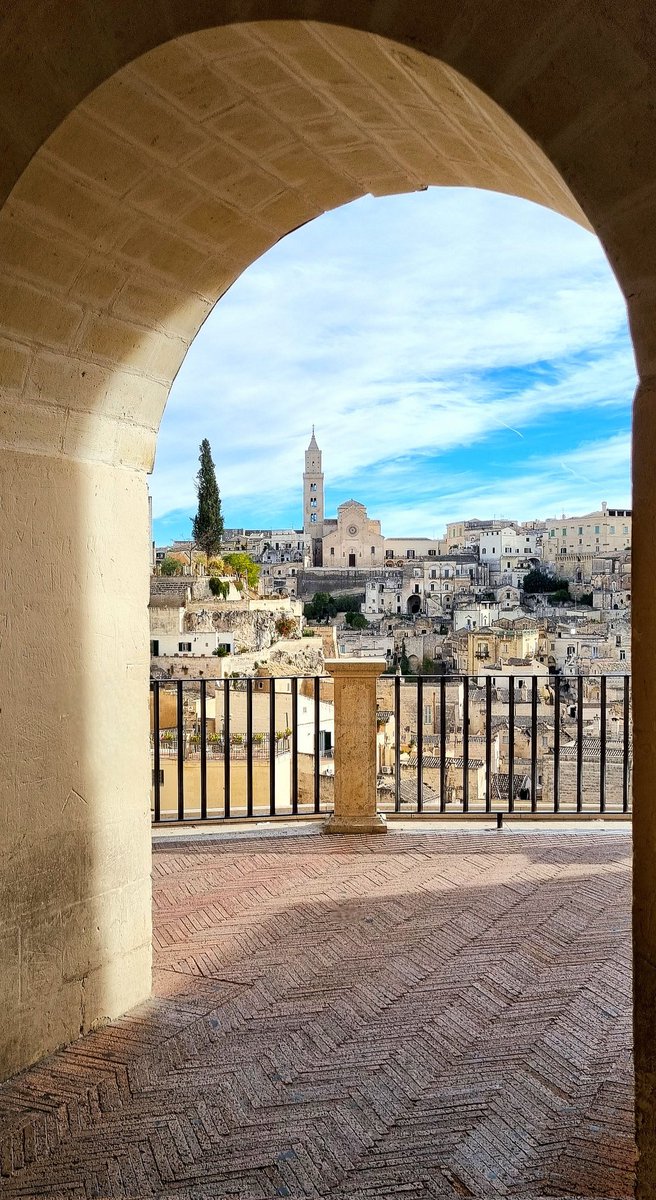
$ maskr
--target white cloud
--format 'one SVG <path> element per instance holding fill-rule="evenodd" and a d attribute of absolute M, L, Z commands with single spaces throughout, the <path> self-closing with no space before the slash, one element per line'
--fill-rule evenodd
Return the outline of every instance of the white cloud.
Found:
<path fill-rule="evenodd" d="M 434 189 L 419 195 L 360 201 L 317 220 L 283 241 L 244 274 L 208 318 L 176 380 L 162 426 L 152 487 L 155 515 L 195 506 L 194 480 L 199 441 L 211 439 L 227 522 L 239 525 L 246 501 L 250 511 L 289 511 L 294 519 L 304 449 L 315 421 L 327 473 L 348 492 L 351 478 L 375 467 L 378 478 L 394 458 L 411 482 L 421 458 L 479 442 L 506 425 L 521 431 L 556 414 L 588 413 L 597 408 L 615 408 L 624 423 L 635 380 L 622 298 L 596 238 L 553 212 L 517 199 L 467 190 Z M 569 434 L 563 420 L 562 447 L 566 454 L 580 435 L 580 425 Z"/>

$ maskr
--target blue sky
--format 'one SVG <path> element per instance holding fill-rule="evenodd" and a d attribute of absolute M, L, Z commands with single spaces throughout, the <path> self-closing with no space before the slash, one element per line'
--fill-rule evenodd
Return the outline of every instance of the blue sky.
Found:
<path fill-rule="evenodd" d="M 323 455 L 328 516 L 350 496 L 364 503 L 387 536 L 441 534 L 447 520 L 498 515 L 522 519 L 591 511 L 604 499 L 613 505 L 630 505 L 629 441 L 635 369 L 622 297 L 596 237 L 570 221 L 528 201 L 471 189 L 431 189 L 421 193 L 378 199 L 367 197 L 319 218 L 283 240 L 246 271 L 213 310 L 192 345 L 172 389 L 160 432 L 152 486 L 155 542 L 188 537 L 196 500 L 194 486 L 200 440 L 210 438 L 226 526 L 281 527 L 300 526 L 303 458 L 313 422 Z"/>

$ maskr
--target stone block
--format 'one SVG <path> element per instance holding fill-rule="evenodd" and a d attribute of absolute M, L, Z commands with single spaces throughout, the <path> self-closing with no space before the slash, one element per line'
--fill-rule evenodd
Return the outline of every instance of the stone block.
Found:
<path fill-rule="evenodd" d="M 23 282 L 5 278 L 0 289 L 0 327 L 7 333 L 14 331 L 22 341 L 32 340 L 38 344 L 63 347 L 69 346 L 82 320 L 84 310 L 77 304 L 65 301 L 61 298 Z"/>
<path fill-rule="evenodd" d="M 30 352 L 27 347 L 9 340 L 0 339 L 0 390 L 21 391 L 25 382 L 30 356 Z"/>
<path fill-rule="evenodd" d="M 143 152 L 130 146 L 124 138 L 115 134 L 85 113 L 78 111 L 70 114 L 67 120 L 61 125 L 52 139 L 51 148 L 54 155 L 67 165 L 118 196 L 124 195 L 148 170 L 148 162 L 144 158 Z"/>

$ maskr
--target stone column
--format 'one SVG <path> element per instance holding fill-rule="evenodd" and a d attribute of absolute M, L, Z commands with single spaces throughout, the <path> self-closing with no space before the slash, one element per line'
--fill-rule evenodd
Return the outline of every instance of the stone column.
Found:
<path fill-rule="evenodd" d="M 656 380 L 647 380 L 639 386 L 634 407 L 633 464 L 634 501 L 632 535 L 632 670 L 634 761 L 633 788 L 633 937 L 634 959 L 634 1027 L 636 1106 L 636 1130 L 639 1155 L 636 1196 L 643 1200 L 656 1195 L 656 893 L 655 882 L 656 846 L 656 807 L 653 800 L 656 787 L 656 639 L 654 627 L 654 599 L 656 592 L 656 488 L 654 482 L 654 465 L 656 461 Z"/>
<path fill-rule="evenodd" d="M 335 811 L 324 826 L 324 833 L 385 833 L 387 828 L 385 818 L 376 812 L 376 740 L 377 734 L 376 711 L 376 683 L 386 666 L 385 660 L 342 659 L 326 661 L 326 669 L 334 679 L 335 728 Z"/>
<path fill-rule="evenodd" d="M 5 451 L 0 454 L 2 490 L 0 618 L 0 856 L 0 1078 L 4 1078 L 148 997 L 151 985 L 151 891 L 150 770 L 148 740 L 148 511 L 145 473 L 53 456 Z"/>

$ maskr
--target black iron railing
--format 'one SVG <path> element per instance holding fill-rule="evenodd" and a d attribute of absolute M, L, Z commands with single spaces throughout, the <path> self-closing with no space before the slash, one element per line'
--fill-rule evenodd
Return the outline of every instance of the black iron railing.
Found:
<path fill-rule="evenodd" d="M 486 674 L 482 676 L 382 676 L 378 682 L 378 713 L 375 731 L 378 809 L 388 813 L 473 817 L 494 814 L 594 817 L 631 814 L 632 762 L 630 676 L 624 675 L 590 676 L 510 676 Z M 333 722 L 332 681 L 327 677 L 271 679 L 186 680 L 151 683 L 152 814 L 155 822 L 312 815 L 331 812 L 334 802 L 334 744 L 340 733 Z M 365 746 L 349 767 L 356 774 L 365 767 Z"/>
<path fill-rule="evenodd" d="M 216 680 L 188 679 L 173 682 L 151 681 L 152 814 L 154 823 L 319 814 L 333 809 L 333 761 L 332 680 L 322 677 L 296 678 L 247 678 Z M 322 701 L 322 689 L 329 698 Z"/>
<path fill-rule="evenodd" d="M 393 812 L 475 815 L 496 813 L 594 816 L 630 814 L 631 805 L 632 756 L 630 676 L 626 675 L 588 676 L 517 676 L 434 676 L 382 678 L 379 684 L 379 706 L 387 719 L 378 725 L 379 810 Z"/>

